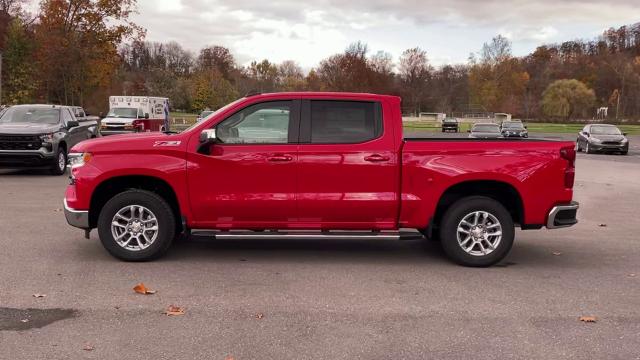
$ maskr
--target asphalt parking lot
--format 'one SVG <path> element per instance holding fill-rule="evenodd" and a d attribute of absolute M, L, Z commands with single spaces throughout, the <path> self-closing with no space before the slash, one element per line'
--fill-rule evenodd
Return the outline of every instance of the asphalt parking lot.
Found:
<path fill-rule="evenodd" d="M 633 136 L 630 155 L 578 155 L 575 199 L 581 202 L 578 225 L 569 229 L 518 232 L 513 251 L 501 265 L 486 269 L 469 269 L 448 262 L 436 244 L 417 241 L 299 241 L 277 240 L 247 241 L 213 241 L 203 238 L 177 243 L 165 258 L 151 263 L 123 263 L 109 256 L 100 245 L 95 230 L 87 241 L 81 231 L 67 226 L 60 208 L 67 178 L 49 176 L 37 171 L 0 171 L 0 359 L 75 359 L 79 358 L 178 359 L 328 359 L 454 359 L 469 358 L 586 359 L 640 359 L 640 241 L 636 216 L 640 209 L 640 137 Z M 170 303 L 185 308 L 184 316 L 169 317 L 161 313 Z M 140 281 L 158 292 L 153 295 L 138 295 L 131 290 Z M 580 316 L 596 316 L 596 323 L 579 322 Z"/>

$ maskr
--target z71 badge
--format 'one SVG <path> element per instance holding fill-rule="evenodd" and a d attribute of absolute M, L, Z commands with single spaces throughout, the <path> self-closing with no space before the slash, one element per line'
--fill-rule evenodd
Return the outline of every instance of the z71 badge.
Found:
<path fill-rule="evenodd" d="M 156 141 L 153 146 L 156 147 L 175 147 L 180 145 L 181 143 L 181 141 Z"/>

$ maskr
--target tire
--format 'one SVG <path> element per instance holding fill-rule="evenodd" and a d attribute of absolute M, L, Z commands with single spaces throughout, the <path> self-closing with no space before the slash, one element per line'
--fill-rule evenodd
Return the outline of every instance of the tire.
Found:
<path fill-rule="evenodd" d="M 580 141 L 578 139 L 576 142 L 576 149 L 575 147 L 576 152 L 582 152 L 582 149 L 580 145 Z"/>
<path fill-rule="evenodd" d="M 65 174 L 66 170 L 67 160 L 68 162 L 66 150 L 62 147 L 58 147 L 58 148 L 54 162 L 50 171 L 52 175 L 59 176 Z"/>
<path fill-rule="evenodd" d="M 593 152 L 590 148 L 588 141 L 587 142 L 585 148 L 585 153 L 590 154 L 594 153 Z"/>
<path fill-rule="evenodd" d="M 160 196 L 152 192 L 141 190 L 129 190 L 116 195 L 107 202 L 100 212 L 98 223 L 98 231 L 100 239 L 104 247 L 112 256 L 125 261 L 148 261 L 156 259 L 163 255 L 171 245 L 175 237 L 176 225 L 175 215 L 167 202 Z M 130 234 L 121 234 L 125 232 L 132 233 L 126 229 L 132 229 L 138 240 Z M 114 234 L 123 236 L 119 243 Z M 122 225 L 116 226 L 111 224 L 117 220 Z M 156 220 L 145 220 L 144 226 L 141 220 L 153 218 Z M 120 213 L 123 217 L 115 217 Z M 133 221 L 127 222 L 126 217 Z M 148 211 L 141 211 L 141 207 Z M 131 209 L 132 205 L 134 209 L 132 213 Z M 155 224 L 155 233 L 153 229 Z"/>
<path fill-rule="evenodd" d="M 443 250 L 451 260 L 463 266 L 476 267 L 488 267 L 504 259 L 512 247 L 515 236 L 514 224 L 510 214 L 502 204 L 490 198 L 481 196 L 471 196 L 460 199 L 450 206 L 443 216 L 440 229 L 440 237 Z M 476 219 L 476 224 L 481 225 L 483 229 L 470 230 L 474 228 L 461 223 L 466 219 L 474 219 L 474 214 L 479 212 L 481 216 Z M 458 231 L 459 226 L 469 230 L 468 235 Z M 485 237 L 477 242 L 472 234 L 477 234 Z M 491 231 L 496 233 L 501 230 L 500 238 L 496 235 L 491 235 Z M 491 250 L 489 244 L 495 245 L 495 249 Z M 467 250 L 463 249 L 463 245 L 467 245 Z M 491 215 L 486 217 L 485 213 Z M 467 222 L 472 225 L 472 221 Z M 496 222 L 499 226 L 495 226 Z M 458 240 L 459 235 L 461 240 Z"/>
<path fill-rule="evenodd" d="M 622 155 L 628 155 L 628 150 L 624 150 L 626 151 L 622 151 L 621 154 Z"/>

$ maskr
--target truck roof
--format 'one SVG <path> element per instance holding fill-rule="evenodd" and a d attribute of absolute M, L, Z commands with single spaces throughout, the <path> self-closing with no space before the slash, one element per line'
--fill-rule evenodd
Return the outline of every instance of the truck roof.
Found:
<path fill-rule="evenodd" d="M 399 100 L 401 98 L 399 96 L 368 93 L 344 92 L 328 92 L 306 91 L 298 91 L 296 92 L 286 92 L 264 93 L 250 94 L 245 97 L 249 98 L 260 97 L 264 98 L 281 97 L 325 97 L 329 98 L 333 97 L 338 98 L 367 98 L 390 99 L 395 99 Z"/>

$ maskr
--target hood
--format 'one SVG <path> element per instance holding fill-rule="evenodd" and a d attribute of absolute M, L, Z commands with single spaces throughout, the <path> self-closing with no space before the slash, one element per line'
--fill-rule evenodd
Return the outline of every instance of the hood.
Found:
<path fill-rule="evenodd" d="M 59 131 L 61 128 L 60 124 L 54 124 L 32 123 L 0 123 L 0 134 L 10 134 L 23 135 L 42 134 L 51 133 Z"/>
<path fill-rule="evenodd" d="M 626 138 L 622 135 L 608 135 L 592 134 L 591 137 L 593 139 L 597 139 L 603 141 L 610 141 L 615 142 L 613 141 L 619 142 Z"/>
<path fill-rule="evenodd" d="M 87 140 L 75 145 L 70 152 L 80 152 L 105 153 L 148 151 L 154 149 L 177 149 L 186 145 L 186 140 L 177 134 L 167 134 L 156 132 L 143 132 L 137 133 L 114 135 Z"/>

